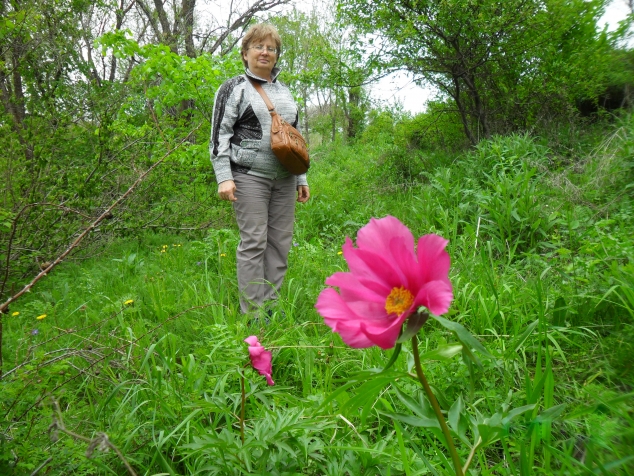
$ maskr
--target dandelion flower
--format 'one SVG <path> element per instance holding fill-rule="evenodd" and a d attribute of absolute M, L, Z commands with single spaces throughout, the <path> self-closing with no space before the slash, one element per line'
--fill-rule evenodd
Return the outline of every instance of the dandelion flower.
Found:
<path fill-rule="evenodd" d="M 134 300 L 130 299 L 128 301 L 127 299 L 124 303 L 124 305 L 130 305 L 134 303 Z"/>
<path fill-rule="evenodd" d="M 13 312 L 12 315 L 12 317 L 15 317 L 19 315 L 20 313 L 16 311 L 17 312 Z"/>
<path fill-rule="evenodd" d="M 326 285 L 339 287 L 339 292 L 332 288 L 325 289 L 320 293 L 315 307 L 326 323 L 335 332 L 339 333 L 346 344 L 356 348 L 364 348 L 376 345 L 384 349 L 393 348 L 399 336 L 403 324 L 419 307 L 424 306 L 433 314 L 440 315 L 446 313 L 453 298 L 452 287 L 448 277 L 450 258 L 445 249 L 448 241 L 437 235 L 429 234 L 421 237 L 415 250 L 414 238 L 409 229 L 393 216 L 380 219 L 372 218 L 369 224 L 359 230 L 356 249 L 348 237 L 342 249 L 351 272 L 338 272 L 327 278 Z"/>
<path fill-rule="evenodd" d="M 47 314 L 43 314 L 36 317 L 37 320 L 42 320 L 47 317 Z"/>

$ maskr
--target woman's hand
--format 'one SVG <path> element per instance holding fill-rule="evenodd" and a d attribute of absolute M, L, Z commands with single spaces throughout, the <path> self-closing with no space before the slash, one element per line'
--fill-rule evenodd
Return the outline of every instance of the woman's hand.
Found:
<path fill-rule="evenodd" d="M 232 202 L 237 201 L 237 199 L 234 194 L 236 190 L 235 182 L 232 180 L 228 180 L 220 183 L 218 187 L 218 194 L 221 200 L 227 200 Z"/>
<path fill-rule="evenodd" d="M 301 185 L 297 186 L 297 193 L 298 191 L 297 200 L 298 202 L 303 203 L 307 202 L 310 196 L 309 187 L 305 185 Z"/>

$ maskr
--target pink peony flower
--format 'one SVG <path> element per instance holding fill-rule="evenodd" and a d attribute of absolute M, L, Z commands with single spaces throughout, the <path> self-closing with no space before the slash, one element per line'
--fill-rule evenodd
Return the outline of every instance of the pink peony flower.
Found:
<path fill-rule="evenodd" d="M 249 346 L 249 353 L 252 365 L 260 374 L 266 377 L 267 384 L 271 386 L 275 384 L 271 377 L 272 371 L 272 354 L 270 351 L 266 351 L 264 347 L 260 344 L 256 336 L 250 336 L 244 340 Z"/>
<path fill-rule="evenodd" d="M 429 234 L 421 237 L 415 250 L 414 237 L 407 227 L 394 217 L 389 216 L 379 219 L 372 218 L 370 223 L 360 229 L 357 238 L 357 249 L 348 237 L 342 249 L 351 272 L 338 272 L 327 278 L 326 285 L 339 287 L 339 294 L 334 288 L 326 288 L 320 294 L 315 307 L 326 323 L 335 332 L 339 333 L 346 344 L 357 349 L 377 345 L 384 349 L 393 348 L 399 336 L 404 321 L 422 305 L 435 315 L 446 313 L 453 298 L 452 287 L 448 277 L 450 258 L 445 249 L 448 241 L 437 235 Z"/>

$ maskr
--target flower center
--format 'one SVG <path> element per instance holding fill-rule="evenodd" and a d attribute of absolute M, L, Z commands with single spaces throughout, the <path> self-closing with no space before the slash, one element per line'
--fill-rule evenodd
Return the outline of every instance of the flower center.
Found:
<path fill-rule="evenodd" d="M 399 315 L 408 310 L 414 302 L 414 297 L 411 292 L 403 287 L 396 288 L 394 287 L 386 299 L 385 308 L 388 314 L 388 315 L 393 314 Z"/>

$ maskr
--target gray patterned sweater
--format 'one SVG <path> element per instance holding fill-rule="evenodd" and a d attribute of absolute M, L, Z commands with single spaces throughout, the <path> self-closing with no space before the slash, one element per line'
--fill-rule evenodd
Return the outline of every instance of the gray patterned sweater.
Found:
<path fill-rule="evenodd" d="M 247 70 L 245 74 L 234 77 L 223 83 L 218 90 L 215 98 L 210 145 L 211 160 L 218 183 L 233 179 L 233 172 L 244 173 L 270 179 L 279 179 L 287 177 L 291 174 L 282 166 L 271 150 L 270 139 L 271 117 L 264 101 L 248 79 L 247 75 L 260 83 L 278 113 L 289 123 L 295 127 L 299 124 L 298 109 L 287 86 L 277 80 L 280 70 L 275 67 L 271 73 L 272 79 L 271 84 Z M 297 185 L 308 185 L 304 174 L 297 176 Z"/>

